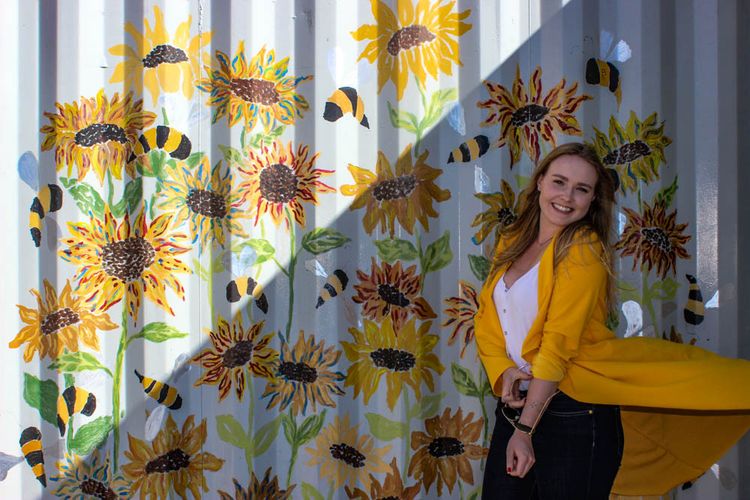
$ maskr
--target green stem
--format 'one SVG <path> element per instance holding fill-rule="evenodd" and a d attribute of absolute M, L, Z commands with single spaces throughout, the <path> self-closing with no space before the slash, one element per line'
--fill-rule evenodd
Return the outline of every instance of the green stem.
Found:
<path fill-rule="evenodd" d="M 650 315 L 654 330 L 655 335 L 660 336 L 660 331 L 657 324 L 656 313 L 653 303 L 651 291 L 650 287 L 648 285 L 648 280 L 649 279 L 645 278 L 642 285 L 642 299 L 644 304 L 646 305 Z"/>
<path fill-rule="evenodd" d="M 108 202 L 108 204 L 111 210 L 111 208 L 113 204 L 114 186 L 111 171 L 108 167 L 107 169 L 108 194 L 107 196 Z"/>
<path fill-rule="evenodd" d="M 329 484 L 329 492 L 327 498 L 329 500 L 331 500 L 333 497 L 334 487 L 334 483 L 332 480 Z"/>
<path fill-rule="evenodd" d="M 115 363 L 115 372 L 113 382 L 113 432 L 114 438 L 113 461 L 113 472 L 118 470 L 119 441 L 120 409 L 120 388 L 125 352 L 129 343 L 128 338 L 128 319 L 127 304 L 124 304 L 122 315 L 122 330 Z"/>
<path fill-rule="evenodd" d="M 286 268 L 284 268 L 281 264 L 276 258 L 277 257 L 272 257 L 273 262 L 274 262 L 282 273 L 288 277 L 290 275 L 289 274 Z"/>
<path fill-rule="evenodd" d="M 254 379 L 251 373 L 245 373 L 248 378 L 248 397 L 249 401 L 248 408 L 247 431 L 248 439 L 252 439 L 254 428 Z M 254 450 L 249 446 L 245 446 L 245 455 L 248 471 L 248 477 L 252 477 L 252 473 L 254 469 Z"/>
<path fill-rule="evenodd" d="M 416 136 L 414 150 L 414 155 L 417 156 L 419 155 L 419 148 L 421 144 L 423 133 L 422 123 L 426 117 L 424 116 L 420 120 L 415 132 Z M 417 83 L 417 87 L 420 94 L 421 101 L 422 105 L 422 110 L 423 114 L 426 113 L 427 107 L 427 102 L 425 92 L 415 75 L 415 79 Z"/>
<path fill-rule="evenodd" d="M 293 470 L 295 463 L 296 463 L 299 446 L 295 444 L 292 446 L 292 450 L 291 459 L 288 471 L 287 480 L 287 489 L 290 487 Z"/>
<path fill-rule="evenodd" d="M 404 462 L 403 460 L 402 470 L 406 471 L 408 467 L 410 455 L 410 434 L 408 430 L 404 439 Z M 410 415 L 411 409 L 409 402 L 408 391 L 404 386 L 403 391 L 404 414 L 406 418 L 407 428 L 411 419 Z"/>
<path fill-rule="evenodd" d="M 287 207 L 285 211 L 290 229 L 290 260 L 287 275 L 289 279 L 289 299 L 288 318 L 286 328 L 286 341 L 289 342 L 294 306 L 294 276 L 297 257 L 296 248 L 296 242 L 295 221 L 290 211 Z"/>
<path fill-rule="evenodd" d="M 213 325 L 214 323 L 214 312 L 213 289 L 213 257 L 212 246 L 209 242 L 209 244 L 207 252 L 208 256 L 207 288 L 207 294 L 208 302 L 210 310 L 210 324 Z"/>
<path fill-rule="evenodd" d="M 461 479 L 459 477 L 458 482 L 460 495 L 460 499 L 463 500 L 464 498 L 463 483 Z"/>
<path fill-rule="evenodd" d="M 424 290 L 425 275 L 424 255 L 423 251 L 421 238 L 421 234 L 418 228 L 415 225 L 416 246 L 417 246 L 421 277 L 420 284 L 420 293 Z"/>
<path fill-rule="evenodd" d="M 66 442 L 67 452 L 71 454 L 71 446 L 74 432 L 74 428 L 73 423 L 74 423 L 73 416 L 70 414 L 67 426 L 67 435 Z M 73 375 L 65 373 L 64 378 L 65 388 L 71 387 L 75 385 L 75 381 Z"/>

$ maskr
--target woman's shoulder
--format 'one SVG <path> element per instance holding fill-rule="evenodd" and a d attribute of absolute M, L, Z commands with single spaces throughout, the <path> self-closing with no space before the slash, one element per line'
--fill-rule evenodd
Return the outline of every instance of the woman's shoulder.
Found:
<path fill-rule="evenodd" d="M 573 265 L 590 265 L 598 263 L 604 265 L 604 261 L 606 249 L 605 244 L 596 232 L 586 228 L 582 228 L 575 232 L 570 241 L 569 246 L 561 263 L 567 263 Z"/>

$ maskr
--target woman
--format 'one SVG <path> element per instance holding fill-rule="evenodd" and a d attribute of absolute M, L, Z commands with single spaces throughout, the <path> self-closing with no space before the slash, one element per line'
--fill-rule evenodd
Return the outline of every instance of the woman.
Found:
<path fill-rule="evenodd" d="M 480 296 L 475 329 L 480 356 L 495 394 L 500 397 L 483 486 L 484 498 L 606 499 L 610 492 L 625 495 L 659 495 L 684 482 L 697 478 L 750 427 L 750 363 L 723 358 L 699 348 L 648 338 L 619 339 L 604 325 L 613 304 L 610 232 L 615 184 L 592 149 L 576 143 L 558 146 L 537 167 L 525 192 L 518 220 L 501 234 L 493 261 L 493 269 Z M 727 380 L 742 381 L 741 388 L 727 388 Z"/>

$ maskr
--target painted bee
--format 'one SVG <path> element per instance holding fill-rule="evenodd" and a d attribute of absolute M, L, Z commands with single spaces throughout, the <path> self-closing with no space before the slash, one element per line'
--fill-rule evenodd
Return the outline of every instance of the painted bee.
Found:
<path fill-rule="evenodd" d="M 21 434 L 19 441 L 23 455 L 26 461 L 31 468 L 37 480 L 45 487 L 47 486 L 44 464 L 44 458 L 41 439 L 42 437 L 40 430 L 36 427 L 31 426 L 26 428 Z"/>
<path fill-rule="evenodd" d="M 33 200 L 30 208 L 29 219 L 29 226 L 31 235 L 36 248 L 40 247 L 42 238 L 42 221 L 47 213 L 55 212 L 61 209 L 63 202 L 63 193 L 60 187 L 55 184 L 49 184 L 40 189 L 37 195 Z"/>
<path fill-rule="evenodd" d="M 349 280 L 345 272 L 341 269 L 337 269 L 329 276 L 326 282 L 323 286 L 317 299 L 316 309 L 320 307 L 331 298 L 340 294 L 345 290 Z"/>
<path fill-rule="evenodd" d="M 684 308 L 684 318 L 687 323 L 691 325 L 698 325 L 703 322 L 704 318 L 705 309 L 702 294 L 696 278 L 689 274 L 685 274 L 689 284 L 688 300 Z"/>
<path fill-rule="evenodd" d="M 488 137 L 484 135 L 479 135 L 461 144 L 449 154 L 448 163 L 458 162 L 463 163 L 475 160 L 481 157 L 489 150 L 490 146 Z"/>
<path fill-rule="evenodd" d="M 589 58 L 586 65 L 586 82 L 593 85 L 598 85 L 609 89 L 616 97 L 618 110 L 619 109 L 622 97 L 620 75 L 619 71 L 611 61 L 620 62 L 625 62 L 631 57 L 632 53 L 630 47 L 624 40 L 621 40 L 612 48 L 613 35 L 603 29 L 600 34 L 600 58 Z"/>
<path fill-rule="evenodd" d="M 80 413 L 86 416 L 91 416 L 96 408 L 96 398 L 94 394 L 79 387 L 72 386 L 65 389 L 59 397 L 57 401 L 57 422 L 61 437 L 65 435 L 66 427 L 71 415 Z"/>
<path fill-rule="evenodd" d="M 172 410 L 177 410 L 181 408 L 182 404 L 182 398 L 174 387 L 141 374 L 136 370 L 133 371 L 142 385 L 146 394 L 161 404 Z"/>
<path fill-rule="evenodd" d="M 226 288 L 226 297 L 229 302 L 234 303 L 239 301 L 244 295 L 252 296 L 258 308 L 264 313 L 268 313 L 268 302 L 265 294 L 260 284 L 252 278 L 245 276 L 238 277 L 229 282 Z"/>
<path fill-rule="evenodd" d="M 153 149 L 163 149 L 173 158 L 182 160 L 187 159 L 191 152 L 192 146 L 191 142 L 187 136 L 173 128 L 159 124 L 157 127 L 144 131 L 135 144 L 128 163 L 135 161 L 137 157 L 147 153 Z"/>
<path fill-rule="evenodd" d="M 363 126 L 369 129 L 369 125 L 368 120 L 364 113 L 364 102 L 353 87 L 339 87 L 327 100 L 323 115 L 324 119 L 330 122 L 334 122 L 338 120 L 345 114 L 350 114 Z"/>

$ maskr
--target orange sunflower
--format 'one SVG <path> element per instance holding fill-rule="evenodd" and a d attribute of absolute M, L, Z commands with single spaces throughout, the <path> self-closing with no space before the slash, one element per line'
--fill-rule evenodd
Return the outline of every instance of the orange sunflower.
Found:
<path fill-rule="evenodd" d="M 99 339 L 95 330 L 114 330 L 118 325 L 112 322 L 107 314 L 96 310 L 91 311 L 89 305 L 72 292 L 70 283 L 67 279 L 59 298 L 51 282 L 43 280 L 44 300 L 37 289 L 29 290 L 37 298 L 37 309 L 32 309 L 18 304 L 20 318 L 26 324 L 9 344 L 9 348 L 17 348 L 27 342 L 23 356 L 25 362 L 29 363 L 38 350 L 40 359 L 48 356 L 55 360 L 66 348 L 71 352 L 79 352 L 79 340 L 86 346 L 94 350 L 99 351 Z"/>
<path fill-rule="evenodd" d="M 219 317 L 216 331 L 208 331 L 212 347 L 205 349 L 193 357 L 191 361 L 201 365 L 204 369 L 201 375 L 194 384 L 195 388 L 204 384 L 219 386 L 219 402 L 228 395 L 233 383 L 238 400 L 242 400 L 245 388 L 246 367 L 252 375 L 267 378 L 274 377 L 271 371 L 274 362 L 278 357 L 278 353 L 268 345 L 273 337 L 273 332 L 262 337 L 263 321 L 253 325 L 246 332 L 242 324 L 242 318 L 238 315 L 231 326 L 224 318 Z"/>
<path fill-rule="evenodd" d="M 144 87 L 150 92 L 155 107 L 161 91 L 174 94 L 180 90 L 186 99 L 192 99 L 194 91 L 194 80 L 200 75 L 200 64 L 210 64 L 210 56 L 201 50 L 210 42 L 213 33 L 205 31 L 190 38 L 191 16 L 177 26 L 174 36 L 170 36 L 166 28 L 162 11 L 158 6 L 154 6 L 154 29 L 144 17 L 143 24 L 145 28 L 143 35 L 130 21 L 125 23 L 124 29 L 132 38 L 135 43 L 133 47 L 126 44 L 115 45 L 109 49 L 110 54 L 117 56 L 124 56 L 124 60 L 117 64 L 109 83 L 124 83 L 126 91 L 142 92 Z"/>
<path fill-rule="evenodd" d="M 649 271 L 655 267 L 660 278 L 664 279 L 670 270 L 676 275 L 676 258 L 689 259 L 690 256 L 684 246 L 692 237 L 682 233 L 688 227 L 688 223 L 676 224 L 677 210 L 667 214 L 667 208 L 663 201 L 657 201 L 651 206 L 644 202 L 643 216 L 628 208 L 624 208 L 628 219 L 620 239 L 615 245 L 615 249 L 620 250 L 623 257 L 634 255 L 633 271 L 637 268 L 639 263 L 642 271 L 645 267 Z"/>
<path fill-rule="evenodd" d="M 475 337 L 474 324 L 474 319 L 479 307 L 477 290 L 468 282 L 460 280 L 459 285 L 460 293 L 458 297 L 451 297 L 444 300 L 449 307 L 444 310 L 447 318 L 440 326 L 453 328 L 448 341 L 448 345 L 454 344 L 460 335 L 462 338 L 462 346 L 459 357 L 463 358 L 466 348 L 473 342 Z"/>
<path fill-rule="evenodd" d="M 269 146 L 264 145 L 258 153 L 250 147 L 245 152 L 245 159 L 238 169 L 244 178 L 237 189 L 242 199 L 240 203 L 250 199 L 250 210 L 255 210 L 255 225 L 264 213 L 269 213 L 277 227 L 283 218 L 289 226 L 289 220 L 284 217 L 285 208 L 290 209 L 295 220 L 301 227 L 305 226 L 305 209 L 301 202 L 307 202 L 318 205 L 317 193 L 327 193 L 336 192 L 334 188 L 320 181 L 320 177 L 332 174 L 334 170 L 325 170 L 312 168 L 320 153 L 316 153 L 308 159 L 309 146 L 300 144 L 295 154 L 291 140 L 286 148 L 278 139 Z"/>
<path fill-rule="evenodd" d="M 405 487 L 400 471 L 398 468 L 395 456 L 390 463 L 390 468 L 382 484 L 370 473 L 370 495 L 359 488 L 350 489 L 348 485 L 344 487 L 349 500 L 376 500 L 393 498 L 403 500 L 414 500 L 421 490 L 421 485 L 418 483 L 408 487 Z"/>
<path fill-rule="evenodd" d="M 298 83 L 313 79 L 311 75 L 299 77 L 288 75 L 289 57 L 276 61 L 275 51 L 263 48 L 247 63 L 244 42 L 240 40 L 236 54 L 231 60 L 228 55 L 218 50 L 215 53 L 219 68 L 215 69 L 208 65 L 203 66 L 208 77 L 196 81 L 197 88 L 204 92 L 210 93 L 208 104 L 216 107 L 212 120 L 213 124 L 226 115 L 230 127 L 243 120 L 246 131 L 250 132 L 254 129 L 259 120 L 267 134 L 277 122 L 283 125 L 292 125 L 310 106 L 303 96 L 297 93 Z"/>
<path fill-rule="evenodd" d="M 128 160 L 141 131 L 152 124 L 156 117 L 154 113 L 142 110 L 143 103 L 141 99 L 133 100 L 133 93 L 127 93 L 123 99 L 117 92 L 110 100 L 101 88 L 95 98 L 81 97 L 80 104 L 76 102 L 63 104 L 56 103 L 57 113 L 44 112 L 44 116 L 50 120 L 51 124 L 41 127 L 40 132 L 45 134 L 41 147 L 42 152 L 55 148 L 55 160 L 57 172 L 67 165 L 67 175 L 71 176 L 73 165 L 77 166 L 78 180 L 83 180 L 91 168 L 96 173 L 99 183 L 103 185 L 107 168 L 117 180 L 122 178 L 122 168 Z"/>
<path fill-rule="evenodd" d="M 234 489 L 234 496 L 219 489 L 220 500 L 241 500 L 260 499 L 287 500 L 291 498 L 291 494 L 296 485 L 291 485 L 285 490 L 281 489 L 279 485 L 278 477 L 274 475 L 273 480 L 270 479 L 271 467 L 266 470 L 263 480 L 259 480 L 252 470 L 250 483 L 246 489 L 235 479 L 233 479 Z"/>
<path fill-rule="evenodd" d="M 438 188 L 434 181 L 442 174 L 442 170 L 431 167 L 425 162 L 429 153 L 425 151 L 416 158 L 416 166 L 412 162 L 412 145 L 408 144 L 397 160 L 394 173 L 384 153 L 379 150 L 375 174 L 371 171 L 349 164 L 349 169 L 356 184 L 341 186 L 341 193 L 355 198 L 349 209 L 353 211 L 366 206 L 363 224 L 367 233 L 371 235 L 378 223 L 382 232 L 388 231 L 391 237 L 395 236 L 395 220 L 410 234 L 413 234 L 415 221 L 419 221 L 425 230 L 429 232 L 429 217 L 436 218 L 438 214 L 433 207 L 433 201 L 440 202 L 448 200 L 451 195 L 450 191 Z"/>
<path fill-rule="evenodd" d="M 478 108 L 487 109 L 489 114 L 480 125 L 485 126 L 500 125 L 500 134 L 497 141 L 498 147 L 507 144 L 509 148 L 511 167 L 520 160 L 523 149 L 536 164 L 540 155 L 539 136 L 553 147 L 556 146 L 555 132 L 581 137 L 582 131 L 578 121 L 573 114 L 584 101 L 592 98 L 584 93 L 576 97 L 578 82 L 565 90 L 566 81 L 564 78 L 543 97 L 540 65 L 532 74 L 528 93 L 520 76 L 520 69 L 518 65 L 512 93 L 498 83 L 487 81 L 483 82 L 489 94 L 489 100 L 477 102 Z"/>
<path fill-rule="evenodd" d="M 487 210 L 477 215 L 472 222 L 471 227 L 481 226 L 479 231 L 472 238 L 472 242 L 477 245 L 481 244 L 490 234 L 494 234 L 496 241 L 501 230 L 516 221 L 518 212 L 519 212 L 520 198 L 516 201 L 516 195 L 508 182 L 502 179 L 501 192 L 493 193 L 477 193 L 475 196 L 490 207 Z"/>
<path fill-rule="evenodd" d="M 150 444 L 128 434 L 129 449 L 123 453 L 130 461 L 121 468 L 126 478 L 133 481 L 130 492 L 133 497 L 140 489 L 140 498 L 169 498 L 173 492 L 186 500 L 188 489 L 195 499 L 201 499 L 201 490 L 208 492 L 204 471 L 217 471 L 221 469 L 225 461 L 208 452 L 202 452 L 207 436 L 206 418 L 202 420 L 199 426 L 194 426 L 194 415 L 187 416 L 180 431 L 170 413 L 164 429 L 160 430 L 156 437 Z"/>
<path fill-rule="evenodd" d="M 79 280 L 77 293 L 98 310 L 106 310 L 125 298 L 128 313 L 135 320 L 141 305 L 143 295 L 170 314 L 175 315 L 166 298 L 166 286 L 170 287 L 180 299 L 184 299 L 184 288 L 176 277 L 176 273 L 191 273 L 190 269 L 175 256 L 188 252 L 190 248 L 182 245 L 188 241 L 187 234 L 168 232 L 173 214 L 164 214 L 157 217 L 148 225 L 144 208 L 140 210 L 132 224 L 128 212 L 119 226 L 108 205 L 104 206 L 104 221 L 93 216 L 88 223 L 67 223 L 72 236 L 61 241 L 69 248 L 59 251 L 59 256 L 78 267 L 75 279 Z"/>
<path fill-rule="evenodd" d="M 470 30 L 473 25 L 462 22 L 472 11 L 468 9 L 459 13 L 452 12 L 456 2 L 452 1 L 445 3 L 440 0 L 432 3 L 428 0 L 419 0 L 415 8 L 411 0 L 402 0 L 398 2 L 398 14 L 394 13 L 386 4 L 379 0 L 371 0 L 371 9 L 377 24 L 364 24 L 351 34 L 356 41 L 370 40 L 358 60 L 365 58 L 372 64 L 377 60 L 378 75 L 378 94 L 389 79 L 396 87 L 398 101 L 402 99 L 408 80 L 409 72 L 414 74 L 419 84 L 424 88 L 428 72 L 433 79 L 438 80 L 438 71 L 451 76 L 453 64 L 462 65 L 459 56 L 459 45 L 457 38 Z"/>
<path fill-rule="evenodd" d="M 374 257 L 371 261 L 371 271 L 369 275 L 357 269 L 357 274 L 360 284 L 353 287 L 358 292 L 353 298 L 354 302 L 363 304 L 363 313 L 364 317 L 380 322 L 390 315 L 394 329 L 398 332 L 411 313 L 422 319 L 431 319 L 436 317 L 435 312 L 426 300 L 420 295 L 421 276 L 417 274 L 415 264 L 403 270 L 400 261 L 396 261 L 395 266 L 383 261 L 382 267 L 378 265 Z"/>
<path fill-rule="evenodd" d="M 444 483 L 447 487 L 451 494 L 459 476 L 465 484 L 474 485 L 474 477 L 470 460 L 477 460 L 486 456 L 489 450 L 474 443 L 480 438 L 484 421 L 482 417 L 473 422 L 473 412 L 464 417 L 461 408 L 451 417 L 450 409 L 446 408 L 442 414 L 425 420 L 425 432 L 412 432 L 411 448 L 416 451 L 409 464 L 408 474 L 423 483 L 427 494 L 432 484 L 437 481 L 437 495 L 441 497 Z"/>

